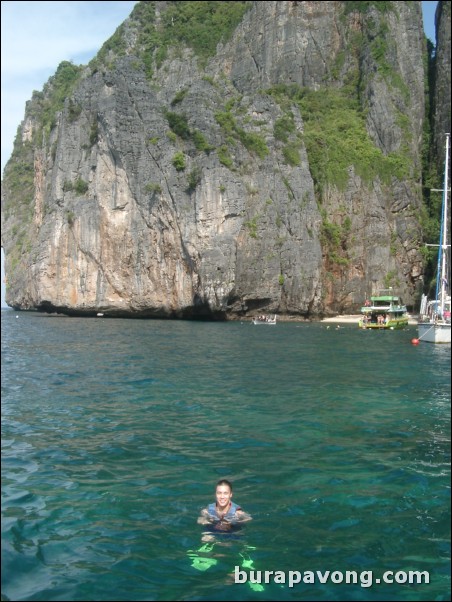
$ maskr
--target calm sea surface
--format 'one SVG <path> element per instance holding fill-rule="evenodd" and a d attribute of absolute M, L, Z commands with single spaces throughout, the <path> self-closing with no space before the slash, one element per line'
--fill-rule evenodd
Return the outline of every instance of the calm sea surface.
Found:
<path fill-rule="evenodd" d="M 132 601 L 148 600 L 450 600 L 450 346 L 411 345 L 416 330 L 381 332 L 360 331 L 356 326 L 280 323 L 275 326 L 254 326 L 248 322 L 217 323 L 68 318 L 15 312 L 2 310 L 2 600 Z M 228 476 L 234 483 L 234 500 L 255 518 L 235 537 L 219 537 L 210 552 L 197 552 L 217 562 L 206 571 L 195 570 L 190 553 L 201 548 L 202 527 L 195 522 L 201 508 L 212 501 L 216 480 Z M 387 570 L 403 581 L 403 571 L 429 571 L 430 584 L 376 583 L 370 587 L 344 582 L 268 583 L 263 592 L 252 591 L 248 583 L 235 584 L 232 573 L 247 557 L 256 571 L 322 571 L 353 571 L 380 579 Z"/>

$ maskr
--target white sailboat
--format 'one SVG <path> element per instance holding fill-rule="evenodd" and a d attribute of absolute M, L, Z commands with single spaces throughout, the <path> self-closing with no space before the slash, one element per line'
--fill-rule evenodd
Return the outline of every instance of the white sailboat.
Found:
<path fill-rule="evenodd" d="M 432 343 L 451 343 L 451 312 L 450 279 L 450 246 L 447 242 L 448 222 L 448 196 L 449 144 L 450 134 L 446 134 L 446 151 L 443 194 L 441 228 L 438 252 L 436 291 L 435 299 L 429 301 L 424 294 L 421 301 L 420 315 L 418 327 L 419 340 Z"/>

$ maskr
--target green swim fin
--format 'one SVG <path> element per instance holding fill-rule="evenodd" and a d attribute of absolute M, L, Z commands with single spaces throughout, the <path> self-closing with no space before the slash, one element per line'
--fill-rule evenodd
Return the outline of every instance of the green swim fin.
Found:
<path fill-rule="evenodd" d="M 192 562 L 191 566 L 197 570 L 204 571 L 217 564 L 218 562 L 216 559 L 202 556 L 199 555 L 199 552 L 203 553 L 207 553 L 211 552 L 215 544 L 215 542 L 211 543 L 204 543 L 197 551 L 189 550 L 186 554 L 191 558 Z"/>
<path fill-rule="evenodd" d="M 243 559 L 242 562 L 241 567 L 244 568 L 248 569 L 252 569 L 254 568 L 253 561 L 250 559 Z"/>
<path fill-rule="evenodd" d="M 217 564 L 218 561 L 216 559 L 203 557 L 192 557 L 192 562 L 191 566 L 197 570 L 202 571 L 204 571 Z"/>
<path fill-rule="evenodd" d="M 243 568 L 250 569 L 254 569 L 254 564 L 252 559 L 248 556 L 246 557 L 244 554 L 240 553 L 240 555 L 242 559 L 241 567 Z M 261 584 L 248 581 L 248 585 L 253 591 L 260 592 L 265 590 L 265 587 Z M 250 546 L 246 546 L 250 549 L 257 549 Z"/>
<path fill-rule="evenodd" d="M 198 550 L 198 552 L 208 553 L 208 552 L 212 551 L 213 547 L 215 546 L 215 542 L 212 543 L 210 542 L 202 545 Z"/>
<path fill-rule="evenodd" d="M 242 560 L 241 566 L 244 568 L 251 569 L 255 568 L 254 567 L 253 561 L 249 556 L 248 554 L 244 553 L 240 553 L 239 555 L 241 556 Z"/>
<path fill-rule="evenodd" d="M 256 583 L 248 582 L 249 587 L 254 591 L 259 592 L 260 592 L 265 590 L 265 587 L 260 584 Z"/>

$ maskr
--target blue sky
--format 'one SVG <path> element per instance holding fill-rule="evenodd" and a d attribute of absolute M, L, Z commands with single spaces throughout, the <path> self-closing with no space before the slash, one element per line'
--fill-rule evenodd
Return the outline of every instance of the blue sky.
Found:
<path fill-rule="evenodd" d="M 42 90 L 44 84 L 55 72 L 60 62 L 66 60 L 72 61 L 76 64 L 87 64 L 116 29 L 129 15 L 136 1 L 42 1 L 7 0 L 1 2 L 1 117 L 2 121 L 1 144 L 1 173 L 10 156 L 16 131 L 24 116 L 26 101 L 30 99 L 34 90 Z"/>
<path fill-rule="evenodd" d="M 129 15 L 137 1 L 92 1 L 47 1 L 1 0 L 1 173 L 11 154 L 17 129 L 24 117 L 26 103 L 31 97 L 34 90 L 41 90 L 49 77 L 53 75 L 61 61 L 68 60 L 78 64 L 86 64 Z M 426 35 L 434 42 L 435 38 L 434 25 L 434 17 L 437 1 L 422 1 Z M 4 307 L 3 250 L 2 253 L 2 289 L 1 300 Z"/>

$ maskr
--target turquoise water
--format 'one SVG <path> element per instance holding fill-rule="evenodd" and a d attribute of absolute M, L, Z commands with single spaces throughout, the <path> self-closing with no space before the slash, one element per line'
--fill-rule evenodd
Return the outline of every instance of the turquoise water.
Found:
<path fill-rule="evenodd" d="M 410 345 L 417 330 L 368 332 L 354 327 L 280 323 L 275 326 L 254 326 L 249 323 L 218 323 L 68 318 L 2 311 L 2 600 L 450 600 L 450 346 Z M 257 571 L 371 571 L 378 578 L 386 571 L 429 571 L 430 584 L 381 583 L 365 588 L 358 583 L 268 583 L 263 592 L 253 592 L 248 583 L 236 584 L 231 575 L 246 549 Z M 201 508 L 213 500 L 215 481 L 226 476 L 234 482 L 234 500 L 255 517 L 236 538 L 220 538 L 208 556 L 218 562 L 207 571 L 193 569 L 188 552 L 201 546 L 202 528 L 195 522 Z"/>

